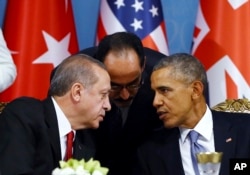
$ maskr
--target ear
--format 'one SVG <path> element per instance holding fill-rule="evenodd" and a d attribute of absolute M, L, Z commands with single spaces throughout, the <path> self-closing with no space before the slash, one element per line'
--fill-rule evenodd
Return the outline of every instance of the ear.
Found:
<path fill-rule="evenodd" d="M 82 93 L 84 89 L 84 86 L 80 83 L 74 83 L 71 88 L 71 94 L 72 98 L 75 102 L 79 102 L 81 98 L 81 97 L 83 94 Z"/>
<path fill-rule="evenodd" d="M 203 97 L 204 86 L 202 82 L 200 81 L 194 81 L 192 84 L 193 93 L 192 94 L 192 99 L 196 99 L 201 97 L 202 95 Z"/>

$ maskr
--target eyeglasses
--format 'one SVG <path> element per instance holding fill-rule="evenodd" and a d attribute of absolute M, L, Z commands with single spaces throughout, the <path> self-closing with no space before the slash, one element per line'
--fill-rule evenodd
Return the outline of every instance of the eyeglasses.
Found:
<path fill-rule="evenodd" d="M 140 84 L 136 84 L 122 85 L 111 85 L 111 92 L 119 92 L 124 88 L 125 88 L 130 92 L 134 92 L 138 90 L 140 88 L 143 83 L 142 78 L 140 82 L 138 83 Z"/>

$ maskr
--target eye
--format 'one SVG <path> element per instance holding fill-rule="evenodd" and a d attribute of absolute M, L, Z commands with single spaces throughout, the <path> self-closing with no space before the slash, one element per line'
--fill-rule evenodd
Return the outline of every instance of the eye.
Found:
<path fill-rule="evenodd" d="M 103 100 L 107 98 L 108 98 L 109 94 L 107 91 L 106 93 L 102 93 L 101 96 L 102 101 Z"/>
<path fill-rule="evenodd" d="M 164 94 L 170 91 L 170 89 L 166 87 L 161 87 L 160 89 L 159 87 L 159 92 L 162 94 Z"/>
<path fill-rule="evenodd" d="M 121 86 L 117 85 L 111 85 L 111 89 L 114 90 L 118 90 L 122 88 Z"/>
<path fill-rule="evenodd" d="M 131 89 L 135 89 L 140 87 L 140 85 L 138 84 L 134 84 L 126 86 Z"/>

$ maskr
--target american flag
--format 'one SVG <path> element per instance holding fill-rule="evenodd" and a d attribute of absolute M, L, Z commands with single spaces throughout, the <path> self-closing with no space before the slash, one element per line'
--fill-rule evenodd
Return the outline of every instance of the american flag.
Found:
<path fill-rule="evenodd" d="M 134 33 L 141 38 L 144 46 L 158 51 L 163 53 L 167 55 L 169 54 L 168 49 L 166 33 L 165 25 L 163 17 L 163 13 L 160 0 L 102 0 L 98 22 L 97 33 L 97 43 L 105 36 L 113 33 L 122 31 L 126 31 Z"/>

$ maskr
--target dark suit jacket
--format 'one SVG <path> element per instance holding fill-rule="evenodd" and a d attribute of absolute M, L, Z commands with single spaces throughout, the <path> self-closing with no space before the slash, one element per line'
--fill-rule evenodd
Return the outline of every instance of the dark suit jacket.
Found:
<path fill-rule="evenodd" d="M 128 175 L 132 161 L 135 155 L 136 149 L 137 147 L 152 130 L 161 126 L 162 126 L 162 122 L 158 119 L 158 115 L 156 113 L 156 109 L 152 106 L 154 94 L 150 86 L 150 77 L 153 67 L 161 58 L 166 57 L 165 55 L 145 47 L 144 49 L 146 58 L 146 64 L 145 69 L 143 73 L 144 84 L 139 90 L 137 95 L 136 95 L 128 113 L 128 117 L 123 128 L 121 125 L 121 111 L 113 103 L 111 111 L 107 112 L 104 121 L 100 125 L 97 131 L 98 138 L 96 159 L 100 160 L 102 165 L 110 168 L 109 175 Z M 90 47 L 79 52 L 90 55 L 94 57 L 96 52 L 97 47 Z"/>
<path fill-rule="evenodd" d="M 184 175 L 182 163 L 179 146 L 179 140 L 180 134 L 178 128 L 169 129 L 161 129 L 152 135 L 153 136 L 138 149 L 138 158 L 136 162 L 135 167 L 134 175 Z M 215 150 L 219 152 L 223 152 L 223 157 L 221 165 L 220 175 L 229 175 L 229 163 L 230 158 L 250 158 L 250 115 L 248 114 L 231 113 L 221 112 L 212 111 L 213 119 L 214 138 L 215 144 Z M 231 141 L 227 140 L 231 137 Z"/>
<path fill-rule="evenodd" d="M 53 104 L 51 98 L 41 101 L 31 98 L 24 97 L 15 100 L 8 104 L 0 116 L 0 174 L 5 175 L 46 175 L 50 175 L 53 169 L 59 166 L 59 162 L 61 160 L 61 154 L 59 134 L 58 126 L 55 109 Z M 79 159 L 83 158 L 88 159 L 94 156 L 95 152 L 94 143 L 88 130 L 77 131 L 74 146 L 74 157 Z"/>

